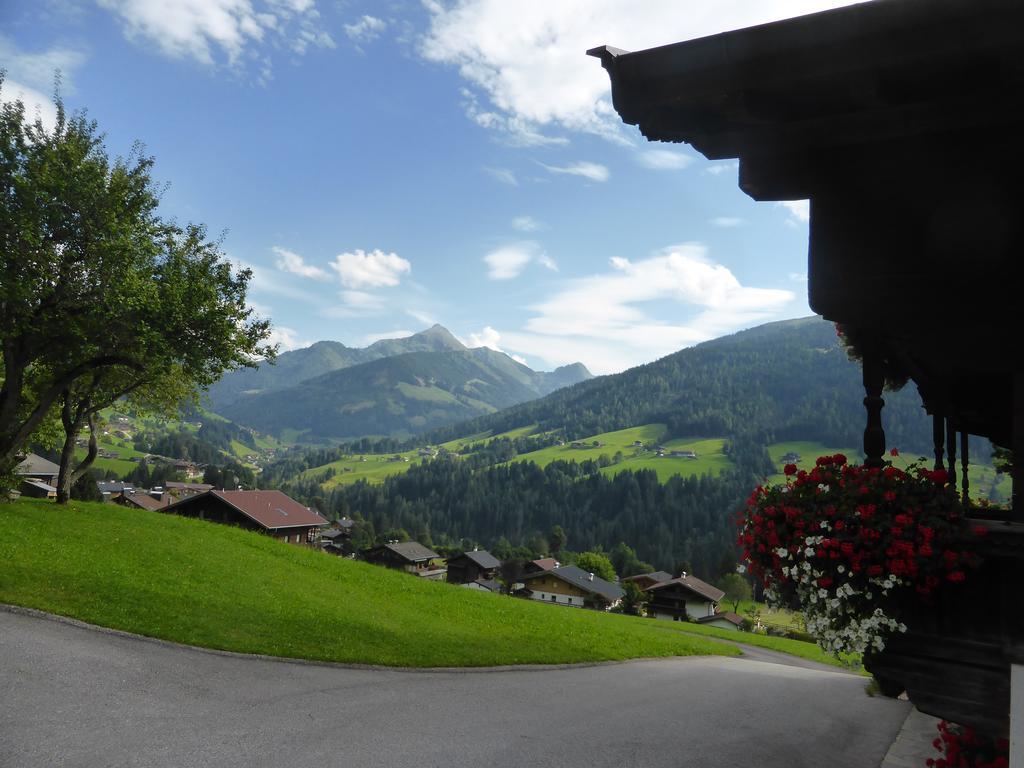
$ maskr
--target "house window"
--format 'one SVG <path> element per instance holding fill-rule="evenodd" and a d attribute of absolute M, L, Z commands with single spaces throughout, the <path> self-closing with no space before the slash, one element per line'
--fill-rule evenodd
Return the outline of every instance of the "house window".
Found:
<path fill-rule="evenodd" d="M 573 601 L 571 596 L 567 600 L 569 604 L 572 604 Z"/>
<path fill-rule="evenodd" d="M 551 601 L 556 601 L 556 595 L 552 594 L 551 597 Z"/>

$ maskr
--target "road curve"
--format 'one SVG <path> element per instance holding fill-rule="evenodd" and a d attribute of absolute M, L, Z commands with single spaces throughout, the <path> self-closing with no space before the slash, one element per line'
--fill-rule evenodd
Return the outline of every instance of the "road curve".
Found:
<path fill-rule="evenodd" d="M 352 669 L 220 655 L 105 633 L 44 618 L 0 611 L 0 765 L 4 768 L 145 766 L 149 768 L 195 768 L 246 766 L 311 768 L 509 766 L 681 768 L 737 766 L 863 768 L 878 766 L 907 714 L 908 704 L 865 695 L 865 679 L 843 673 L 746 659 L 696 657 L 584 667 L 489 672 Z"/>

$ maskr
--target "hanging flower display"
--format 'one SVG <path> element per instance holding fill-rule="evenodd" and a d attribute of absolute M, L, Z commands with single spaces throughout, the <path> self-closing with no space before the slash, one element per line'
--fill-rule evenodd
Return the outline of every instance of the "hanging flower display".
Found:
<path fill-rule="evenodd" d="M 1004 738 L 993 738 L 977 733 L 974 729 L 942 720 L 936 725 L 940 735 L 933 742 L 933 746 L 942 756 L 938 758 L 927 758 L 926 765 L 930 768 L 1009 768 L 1009 741 Z"/>
<path fill-rule="evenodd" d="M 883 650 L 887 633 L 907 631 L 900 619 L 897 598 L 904 594 L 927 600 L 943 584 L 963 581 L 978 559 L 965 545 L 985 532 L 969 525 L 955 489 L 947 484 L 947 473 L 911 464 L 905 471 L 891 466 L 872 468 L 848 464 L 845 455 L 821 456 L 811 471 L 798 470 L 794 464 L 785 465 L 785 484 L 759 487 L 752 493 L 741 516 L 739 542 L 753 575 L 761 579 L 769 604 L 799 606 L 805 617 L 808 630 L 825 650 L 835 653 L 860 653 Z"/>

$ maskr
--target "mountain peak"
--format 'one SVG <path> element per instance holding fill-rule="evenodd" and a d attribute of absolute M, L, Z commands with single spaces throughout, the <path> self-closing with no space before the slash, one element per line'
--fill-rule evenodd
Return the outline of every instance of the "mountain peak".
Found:
<path fill-rule="evenodd" d="M 462 350 L 466 348 L 449 330 L 440 324 L 436 323 L 431 327 L 413 335 L 417 337 L 430 340 L 437 344 L 451 349 Z"/>

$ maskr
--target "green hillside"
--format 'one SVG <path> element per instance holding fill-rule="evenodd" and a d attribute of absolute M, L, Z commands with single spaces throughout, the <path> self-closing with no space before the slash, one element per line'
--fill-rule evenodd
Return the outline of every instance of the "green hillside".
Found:
<path fill-rule="evenodd" d="M 506 407 L 591 378 L 590 372 L 578 362 L 549 372 L 534 371 L 503 354 L 486 348 L 468 349 L 440 324 L 431 328 L 406 338 L 381 340 L 365 348 L 350 348 L 338 342 L 324 341 L 279 355 L 274 363 L 263 362 L 253 368 L 229 372 L 209 390 L 206 397 L 212 408 L 240 423 L 292 440 L 315 442 L 371 436 L 407 436 Z"/>
<path fill-rule="evenodd" d="M 555 607 L 416 579 L 409 575 L 300 548 L 231 527 L 102 504 L 71 503 L 65 510 L 44 501 L 22 501 L 0 507 L 0 602 L 36 608 L 97 624 L 194 645 L 244 652 L 334 661 L 422 667 L 579 662 L 695 654 L 736 655 L 736 647 L 685 634 L 671 623 Z"/>
<path fill-rule="evenodd" d="M 563 429 L 569 441 L 645 424 L 664 423 L 671 437 L 695 435 L 734 437 L 747 434 L 763 445 L 788 440 L 810 440 L 839 445 L 859 444 L 864 427 L 863 390 L 860 364 L 849 360 L 845 349 L 839 344 L 833 324 L 815 316 L 801 319 L 771 323 L 687 348 L 656 361 L 614 375 L 598 377 L 529 402 L 428 434 L 425 439 L 438 442 L 481 431 L 502 432 L 528 424 L 537 424 L 539 430 Z M 912 450 L 927 450 L 931 440 L 931 424 L 912 385 L 897 392 L 886 392 L 883 419 L 890 442 Z"/>
<path fill-rule="evenodd" d="M 553 385 L 571 380 L 562 369 L 549 374 L 535 372 L 504 354 L 485 348 L 436 351 L 410 352 L 347 367 L 296 384 L 288 388 L 246 395 L 223 407 L 221 412 L 235 421 L 269 433 L 299 432 L 305 440 L 339 440 L 373 436 L 405 437 L 533 399 L 551 391 Z"/>

